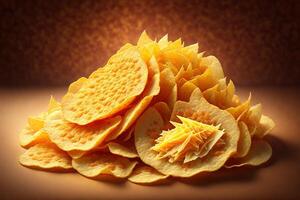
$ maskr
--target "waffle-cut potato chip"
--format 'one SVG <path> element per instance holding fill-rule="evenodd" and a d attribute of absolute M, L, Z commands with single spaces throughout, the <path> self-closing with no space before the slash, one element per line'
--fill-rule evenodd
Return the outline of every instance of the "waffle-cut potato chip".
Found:
<path fill-rule="evenodd" d="M 269 117 L 265 115 L 262 115 L 260 119 L 259 123 L 255 131 L 254 136 L 261 138 L 263 137 L 271 131 L 275 126 L 275 124 L 273 120 Z"/>
<path fill-rule="evenodd" d="M 45 118 L 50 114 L 56 110 L 60 108 L 60 103 L 58 102 L 51 96 L 49 102 L 47 112 L 42 113 L 36 117 L 29 117 L 28 120 L 26 127 L 22 130 L 21 131 L 19 137 L 20 141 L 20 145 L 25 148 L 27 148 L 34 145 L 38 143 L 49 141 L 49 139 L 47 134 L 44 130 L 43 131 Z"/>
<path fill-rule="evenodd" d="M 153 105 L 153 106 L 160 114 L 164 120 L 165 122 L 169 122 L 170 120 L 171 115 L 171 111 L 168 105 L 164 102 L 159 102 Z"/>
<path fill-rule="evenodd" d="M 172 109 L 177 99 L 177 86 L 175 80 L 174 74 L 172 72 L 169 68 L 165 68 L 164 70 L 160 72 L 160 93 L 152 100 L 155 102 L 166 102 L 170 108 L 171 109 Z"/>
<path fill-rule="evenodd" d="M 121 117 L 119 116 L 99 121 L 83 126 L 71 123 L 62 118 L 62 111 L 55 111 L 47 118 L 44 129 L 48 134 L 51 141 L 57 145 L 60 148 L 65 151 L 79 150 L 83 151 L 87 151 L 92 149 L 102 144 L 106 137 L 119 125 L 121 121 Z"/>
<path fill-rule="evenodd" d="M 247 155 L 250 149 L 251 145 L 251 136 L 248 129 L 247 125 L 242 121 L 238 122 L 238 123 L 240 131 L 240 137 L 238 142 L 237 153 L 232 157 L 243 157 Z"/>
<path fill-rule="evenodd" d="M 192 93 L 197 87 L 195 84 L 190 81 L 185 82 L 179 89 L 178 92 L 178 100 L 184 101 L 188 101 Z"/>
<path fill-rule="evenodd" d="M 114 114 L 128 107 L 135 99 L 139 95 L 144 91 L 148 77 L 148 70 L 147 66 L 140 56 L 139 52 L 134 48 L 121 52 L 111 57 L 108 62 L 104 67 L 100 68 L 91 74 L 88 79 L 77 92 L 64 97 L 62 103 L 62 107 L 64 118 L 69 121 L 81 125 L 85 125 L 94 121 L 110 117 Z"/>
<path fill-rule="evenodd" d="M 109 142 L 107 145 L 110 152 L 113 154 L 128 158 L 134 158 L 138 157 L 136 150 L 130 145 L 126 146 L 115 142 Z"/>
<path fill-rule="evenodd" d="M 94 178 L 96 178 L 102 175 L 111 175 L 115 177 L 121 178 L 125 178 L 129 176 L 132 172 L 134 168 L 137 163 L 137 161 L 131 161 L 127 158 L 107 153 L 104 153 L 94 152 L 90 154 L 87 154 L 77 159 L 73 159 L 72 161 L 72 165 L 75 170 L 76 170 L 81 174 L 87 177 Z"/>
<path fill-rule="evenodd" d="M 147 107 L 151 102 L 153 97 L 160 93 L 160 75 L 158 65 L 156 60 L 153 56 L 149 62 L 149 72 L 150 78 L 149 83 L 146 87 L 146 88 L 142 94 L 139 101 L 131 108 L 128 110 L 126 112 L 122 117 L 122 121 L 118 128 L 107 138 L 107 142 L 116 138 L 126 131 L 131 126 Z"/>
<path fill-rule="evenodd" d="M 235 119 L 228 113 L 206 102 L 204 98 L 202 98 L 199 89 L 196 89 L 192 95 L 190 102 L 176 102 L 172 116 L 176 116 L 182 113 L 184 117 L 193 117 L 191 113 L 208 113 L 208 115 L 215 124 L 221 124 L 221 128 L 226 132 L 222 138 L 222 143 L 214 148 L 203 158 L 186 163 L 180 162 L 169 163 L 168 159 L 158 159 L 158 153 L 152 150 L 153 145 L 161 132 L 161 129 L 164 125 L 163 119 L 157 111 L 153 108 L 149 108 L 140 118 L 137 122 L 135 132 L 135 146 L 140 157 L 143 162 L 153 167 L 163 174 L 181 177 L 189 177 L 202 172 L 214 171 L 217 170 L 224 165 L 228 158 L 236 152 L 239 135 L 239 130 Z M 207 123 L 207 119 L 206 119 L 200 122 Z"/>
<path fill-rule="evenodd" d="M 40 143 L 33 146 L 28 149 L 25 153 L 20 156 L 19 162 L 23 165 L 27 167 L 29 167 L 47 170 L 59 171 L 63 171 L 72 169 L 71 160 L 67 153 L 61 150 L 55 145 L 51 143 Z"/>
<path fill-rule="evenodd" d="M 134 183 L 141 184 L 151 184 L 159 182 L 168 178 L 168 176 L 163 174 L 162 174 L 155 169 L 149 166 L 145 165 L 139 165 L 135 167 L 132 173 L 128 178 L 128 180 Z"/>
<path fill-rule="evenodd" d="M 269 144 L 269 143 L 263 140 L 253 140 L 252 143 L 251 147 L 248 153 L 245 157 L 234 159 L 230 159 L 225 165 L 226 168 L 240 167 L 249 165 L 252 166 L 258 166 L 266 162 L 271 158 L 272 154 L 272 148 Z"/>

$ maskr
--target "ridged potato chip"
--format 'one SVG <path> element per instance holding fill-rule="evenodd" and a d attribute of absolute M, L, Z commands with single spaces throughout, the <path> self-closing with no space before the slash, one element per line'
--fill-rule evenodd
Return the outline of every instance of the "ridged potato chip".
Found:
<path fill-rule="evenodd" d="M 61 150 L 55 145 L 51 143 L 40 143 L 33 146 L 28 149 L 25 153 L 20 156 L 19 162 L 23 165 L 29 167 L 40 169 L 50 170 L 57 171 L 63 171 L 72 169 L 71 160 L 67 153 Z"/>
<path fill-rule="evenodd" d="M 85 125 L 94 121 L 110 117 L 116 113 L 124 109 L 135 100 L 135 98 L 143 92 L 147 82 L 148 74 L 148 70 L 147 66 L 140 56 L 139 52 L 134 48 L 130 48 L 111 57 L 105 66 L 93 72 L 78 91 L 63 98 L 62 107 L 64 118 L 69 121 L 81 125 Z"/>
<path fill-rule="evenodd" d="M 95 178 L 102 175 L 111 175 L 120 178 L 125 178 L 129 176 L 137 163 L 137 161 L 130 161 L 129 159 L 119 156 L 111 154 L 105 153 L 101 153 L 93 152 L 95 153 L 88 154 L 81 157 L 77 159 L 72 159 L 72 164 L 73 168 L 86 177 Z"/>
<path fill-rule="evenodd" d="M 48 134 L 50 140 L 54 143 L 60 148 L 65 151 L 79 150 L 83 151 L 87 151 L 92 149 L 102 144 L 102 143 L 108 136 L 113 130 L 117 128 L 121 121 L 121 117 L 119 116 L 99 121 L 83 126 L 68 122 L 63 117 L 61 111 L 55 111 L 47 118 L 44 129 Z"/>
<path fill-rule="evenodd" d="M 135 167 L 132 173 L 128 178 L 128 180 L 134 183 L 141 184 L 153 184 L 159 182 L 168 178 L 168 176 L 163 174 L 162 174 L 153 168 L 149 166 L 145 165 L 139 165 Z"/>

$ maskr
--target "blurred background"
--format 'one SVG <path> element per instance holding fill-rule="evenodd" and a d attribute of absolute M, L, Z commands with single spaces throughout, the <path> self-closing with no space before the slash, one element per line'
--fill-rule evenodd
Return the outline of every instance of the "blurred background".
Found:
<path fill-rule="evenodd" d="M 126 1 L 122 0 L 76 1 L 0 1 L 0 82 L 2 87 L 15 86 L 64 86 L 81 76 L 86 76 L 95 69 L 104 64 L 110 55 L 127 42 L 135 43 L 143 30 L 147 31 L 152 38 L 159 38 L 168 33 L 171 40 L 181 37 L 186 44 L 199 43 L 201 51 L 206 51 L 207 55 L 212 54 L 219 58 L 227 75 L 239 85 L 298 85 L 300 81 L 300 62 L 299 33 L 300 5 L 299 1 L 263 1 L 259 0 L 241 1 L 196 1 L 192 0 L 156 1 L 134 0 Z"/>

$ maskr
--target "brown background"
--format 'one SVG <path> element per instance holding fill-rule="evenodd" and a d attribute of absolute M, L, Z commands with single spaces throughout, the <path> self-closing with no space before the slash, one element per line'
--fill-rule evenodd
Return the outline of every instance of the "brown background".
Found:
<path fill-rule="evenodd" d="M 161 0 L 153 1 L 51 1 L 1 1 L 0 6 L 0 85 L 65 85 L 80 76 L 87 75 L 96 68 L 103 65 L 109 56 L 113 53 L 123 44 L 127 42 L 135 42 L 142 31 L 146 29 L 153 38 L 159 38 L 168 32 L 171 39 L 182 37 L 186 44 L 199 43 L 202 51 L 216 55 L 222 62 L 226 75 L 241 85 L 264 84 L 275 85 L 300 84 L 300 63 L 299 34 L 300 5 L 299 1 L 262 1 L 258 0 L 242 1 L 167 1 Z"/>

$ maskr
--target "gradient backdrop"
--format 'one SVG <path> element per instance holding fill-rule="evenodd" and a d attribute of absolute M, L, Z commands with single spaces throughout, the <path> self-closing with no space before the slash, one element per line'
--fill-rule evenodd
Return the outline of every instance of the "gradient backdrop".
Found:
<path fill-rule="evenodd" d="M 259 0 L 241 1 L 170 1 L 138 1 L 104 1 L 0 1 L 0 85 L 65 85 L 81 76 L 85 76 L 106 62 L 107 58 L 126 42 L 136 42 L 138 37 L 143 30 L 147 30 L 150 36 L 154 38 L 159 38 L 167 33 L 172 40 L 181 37 L 186 44 L 199 42 L 201 50 L 217 56 L 223 65 L 226 75 L 240 85 L 265 84 L 288 85 L 300 83 L 300 67 L 299 31 L 300 7 L 299 1 L 263 1 Z"/>

